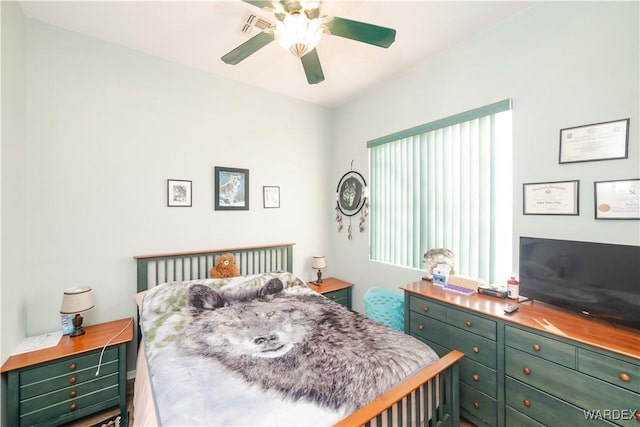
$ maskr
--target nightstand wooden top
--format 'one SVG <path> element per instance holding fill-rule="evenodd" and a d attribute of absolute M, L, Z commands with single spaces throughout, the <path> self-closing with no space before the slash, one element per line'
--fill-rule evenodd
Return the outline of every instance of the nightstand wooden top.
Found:
<path fill-rule="evenodd" d="M 107 344 L 111 346 L 128 342 L 133 339 L 133 318 L 126 318 L 118 320 L 84 327 L 86 334 L 73 338 L 68 335 L 64 335 L 56 346 L 11 356 L 3 365 L 0 372 L 3 373 L 46 362 L 102 348 Z"/>
<path fill-rule="evenodd" d="M 329 292 L 335 291 L 352 287 L 353 284 L 334 278 L 324 278 L 321 284 L 317 284 L 313 281 L 308 282 L 310 288 L 315 291 L 322 294 Z"/>

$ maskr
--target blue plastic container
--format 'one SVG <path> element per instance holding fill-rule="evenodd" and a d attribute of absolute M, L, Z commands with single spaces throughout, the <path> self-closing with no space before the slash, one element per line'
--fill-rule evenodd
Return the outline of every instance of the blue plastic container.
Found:
<path fill-rule="evenodd" d="M 365 310 L 365 314 L 370 318 L 384 324 L 393 329 L 404 332 L 404 301 L 403 297 L 379 287 L 372 287 L 364 294 Z"/>

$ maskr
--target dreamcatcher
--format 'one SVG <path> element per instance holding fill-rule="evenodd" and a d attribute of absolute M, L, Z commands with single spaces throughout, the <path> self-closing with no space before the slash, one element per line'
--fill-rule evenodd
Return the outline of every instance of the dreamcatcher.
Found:
<path fill-rule="evenodd" d="M 349 241 L 353 239 L 352 230 L 352 217 L 360 213 L 359 228 L 360 232 L 364 232 L 365 228 L 365 221 L 369 211 L 368 191 L 364 177 L 351 167 L 352 170 L 343 175 L 338 184 L 336 196 L 337 200 L 335 209 L 336 213 L 336 221 L 338 225 L 338 233 L 343 229 L 343 215 L 349 217 L 349 224 L 347 229 Z M 353 166 L 353 160 L 350 165 Z"/>

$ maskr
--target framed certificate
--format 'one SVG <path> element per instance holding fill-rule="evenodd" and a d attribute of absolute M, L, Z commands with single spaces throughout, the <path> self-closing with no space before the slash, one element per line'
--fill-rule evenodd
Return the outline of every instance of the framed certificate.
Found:
<path fill-rule="evenodd" d="M 640 179 L 631 179 L 629 180 L 604 181 L 594 182 L 595 219 L 640 219 Z"/>
<path fill-rule="evenodd" d="M 579 179 L 572 181 L 566 181 L 539 183 L 529 183 L 523 184 L 523 214 L 528 215 L 579 215 Z"/>
<path fill-rule="evenodd" d="M 600 123 L 564 129 L 560 129 L 560 147 L 559 164 L 567 163 L 602 160 L 621 159 L 628 157 L 628 141 L 629 119 L 620 120 Z"/>

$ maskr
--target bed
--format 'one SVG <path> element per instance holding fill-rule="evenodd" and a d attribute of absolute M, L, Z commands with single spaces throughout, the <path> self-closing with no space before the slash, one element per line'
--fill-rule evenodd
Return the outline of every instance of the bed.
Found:
<path fill-rule="evenodd" d="M 457 426 L 459 418 L 458 362 L 464 355 L 455 350 L 440 358 L 424 343 L 373 321 L 312 291 L 305 282 L 292 274 L 293 243 L 262 246 L 137 256 L 137 300 L 139 307 L 139 340 L 134 397 L 134 425 L 285 425 L 390 426 L 394 425 Z M 242 277 L 209 280 L 208 271 L 217 257 L 229 253 L 234 254 Z"/>

